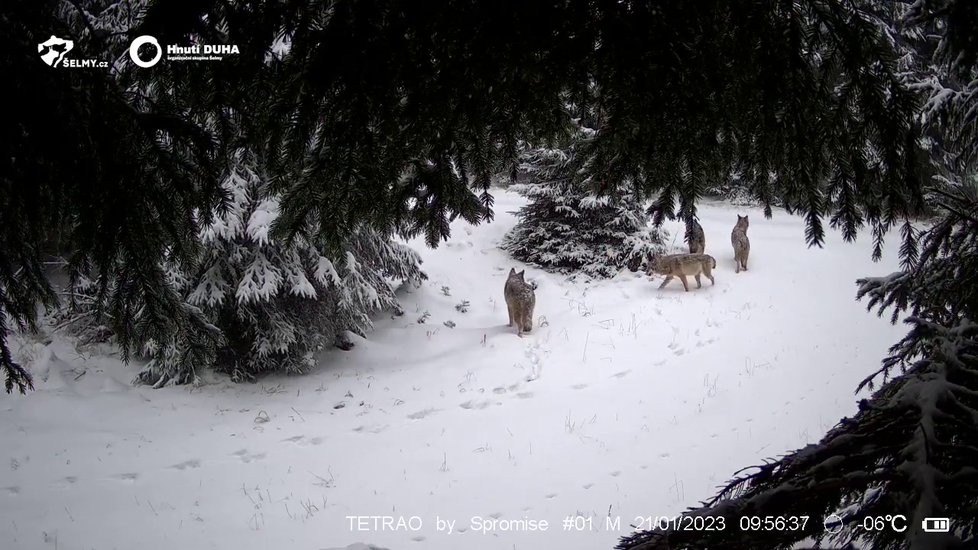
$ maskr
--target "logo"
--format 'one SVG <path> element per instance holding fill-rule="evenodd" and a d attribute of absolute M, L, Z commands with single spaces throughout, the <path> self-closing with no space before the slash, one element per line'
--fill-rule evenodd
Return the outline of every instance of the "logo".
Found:
<path fill-rule="evenodd" d="M 92 58 L 88 59 L 75 59 L 66 57 L 67 54 L 74 49 L 74 41 L 63 39 L 52 35 L 48 40 L 42 43 L 38 44 L 38 51 L 42 60 L 48 65 L 52 67 L 73 68 L 106 68 L 109 66 L 108 61 L 104 61 Z"/>
<path fill-rule="evenodd" d="M 234 45 L 220 44 L 222 45 L 196 45 L 188 46 L 166 45 L 166 55 L 168 61 L 208 61 L 221 60 L 226 55 L 235 55 L 240 53 L 238 46 Z M 145 35 L 137 38 L 131 44 L 129 51 L 130 57 L 137 66 L 144 68 L 150 68 L 157 64 L 163 57 L 164 49 L 155 37 Z M 153 58 L 147 61 L 141 60 L 138 54 L 139 48 L 145 45 L 150 45 L 156 50 Z"/>
<path fill-rule="evenodd" d="M 133 41 L 129 49 L 129 53 L 132 60 L 137 66 L 144 68 L 150 68 L 157 64 L 163 56 L 163 50 L 158 41 L 152 36 L 145 35 L 137 38 Z M 152 45 L 155 49 L 155 55 L 150 61 L 144 61 L 139 58 L 138 53 L 139 48 L 144 45 Z"/>
<path fill-rule="evenodd" d="M 65 55 L 74 48 L 74 41 L 62 39 L 52 35 L 48 40 L 38 45 L 38 51 L 41 55 L 41 59 L 48 65 L 54 67 L 58 66 L 64 59 Z"/>
<path fill-rule="evenodd" d="M 922 527 L 924 532 L 935 533 L 933 532 L 942 533 L 950 532 L 950 522 L 949 518 L 925 518 L 922 522 Z"/>

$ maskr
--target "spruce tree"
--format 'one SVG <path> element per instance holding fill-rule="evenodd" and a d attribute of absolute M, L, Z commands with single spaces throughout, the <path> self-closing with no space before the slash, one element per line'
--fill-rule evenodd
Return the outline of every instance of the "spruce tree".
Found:
<path fill-rule="evenodd" d="M 193 322 L 168 286 L 161 260 L 165 256 L 188 258 L 194 255 L 197 222 L 191 214 L 194 207 L 209 211 L 220 201 L 214 141 L 189 113 L 135 109 L 131 96 L 111 70 L 77 70 L 48 66 L 39 59 L 37 45 L 54 35 L 75 42 L 71 55 L 102 59 L 112 64 L 117 58 L 78 13 L 87 2 L 16 1 L 8 2 L 0 19 L 0 69 L 6 76 L 13 106 L 0 121 L 0 366 L 6 373 L 6 389 L 25 391 L 32 383 L 24 368 L 13 361 L 7 342 L 11 326 L 35 331 L 39 306 L 52 309 L 58 300 L 42 264 L 52 242 L 70 253 L 70 270 L 91 265 L 98 273 L 111 274 L 119 289 L 104 310 L 117 324 L 125 358 L 141 339 L 135 332 L 162 335 Z M 151 312 L 140 326 L 133 322 L 137 300 Z"/>
<path fill-rule="evenodd" d="M 199 369 L 213 367 L 232 376 L 232 380 L 252 380 L 268 372 L 302 373 L 314 365 L 313 354 L 331 345 L 348 346 L 342 333 L 350 331 L 363 337 L 372 326 L 371 315 L 384 310 L 400 311 L 393 284 L 426 279 L 418 254 L 406 246 L 391 241 L 366 225 L 356 229 L 336 256 L 327 257 L 314 226 L 288 243 L 275 239 L 271 228 L 279 214 L 280 197 L 268 194 L 267 178 L 255 155 L 244 149 L 234 152 L 230 170 L 222 185 L 231 199 L 227 209 L 202 228 L 200 257 L 191 264 L 165 262 L 169 285 L 180 294 L 182 306 L 194 314 L 199 323 L 181 328 L 167 341 L 141 341 L 141 354 L 150 361 L 136 381 L 158 387 L 199 381 Z M 85 279 L 72 289 L 67 308 L 58 313 L 58 327 L 86 341 L 109 341 L 116 336 L 107 326 L 93 324 L 98 306 L 97 284 Z M 117 287 L 110 283 L 109 302 Z"/>
<path fill-rule="evenodd" d="M 520 208 L 517 214 L 519 221 L 504 237 L 500 246 L 518 260 L 553 272 L 566 273 L 580 272 L 592 278 L 612 278 L 627 266 L 634 272 L 652 255 L 663 253 L 663 230 L 649 228 L 644 206 L 635 191 L 624 191 L 611 196 L 597 196 L 586 181 L 591 168 L 589 155 L 598 132 L 587 125 L 596 125 L 595 116 L 573 118 L 569 133 L 555 149 L 546 146 L 529 149 L 521 155 L 518 170 L 519 183 L 509 188 L 528 199 L 528 204 Z M 620 182 L 615 186 L 624 188 L 632 182 Z"/>
<path fill-rule="evenodd" d="M 948 100 L 955 92 L 940 84 L 918 87 L 929 94 L 927 115 L 943 110 L 946 116 L 924 116 L 928 134 L 935 137 L 933 170 L 938 173 L 928 192 L 936 223 L 922 231 L 905 224 L 901 250 L 902 270 L 889 276 L 859 279 L 857 299 L 868 299 L 868 308 L 890 314 L 893 323 L 903 314 L 911 331 L 891 348 L 880 369 L 866 378 L 857 389 L 876 389 L 870 398 L 859 401 L 859 413 L 843 420 L 818 442 L 735 477 L 713 498 L 685 513 L 690 516 L 723 516 L 731 528 L 719 533 L 649 530 L 621 540 L 618 549 L 686 548 L 691 549 L 786 549 L 807 538 L 844 544 L 861 543 L 875 549 L 924 549 L 969 548 L 975 546 L 978 511 L 978 343 L 978 221 L 978 168 L 959 147 L 968 146 L 962 126 L 974 123 L 961 110 L 971 108 L 967 99 Z M 919 61 L 919 82 L 975 82 L 974 45 L 953 37 L 978 20 L 960 17 L 963 4 L 943 3 L 944 11 L 934 12 L 936 5 L 924 1 L 903 12 L 903 38 L 940 36 L 938 46 L 919 50 L 933 56 Z M 809 516 L 802 529 L 740 530 L 739 519 L 747 516 Z M 903 533 L 888 528 L 865 530 L 865 521 L 903 514 L 907 528 Z M 951 524 L 949 533 L 926 533 L 921 526 L 925 517 L 949 517 Z M 837 535 L 829 536 L 822 522 L 832 514 L 838 514 Z"/>
<path fill-rule="evenodd" d="M 111 283 L 120 289 L 98 314 L 115 327 L 125 358 L 145 340 L 168 341 L 194 318 L 168 283 L 164 261 L 188 264 L 198 257 L 200 230 L 227 200 L 220 184 L 232 151 L 246 143 L 266 168 L 271 195 L 281 196 L 281 213 L 272 231 L 286 242 L 302 233 L 313 217 L 326 253 L 335 254 L 365 225 L 385 236 L 423 234 L 432 247 L 448 236 L 449 219 L 491 220 L 493 203 L 488 190 L 494 173 L 516 169 L 519 142 L 538 144 L 561 133 L 566 122 L 565 99 L 607 114 L 595 145 L 589 181 L 596 196 L 615 196 L 618 182 L 631 181 L 640 197 L 657 197 L 656 223 L 676 213 L 690 217 L 705 185 L 734 166 L 767 206 L 778 195 L 807 217 L 809 244 L 821 244 L 827 215 L 850 237 L 866 223 L 878 236 L 922 205 L 915 98 L 896 72 L 894 49 L 857 3 L 825 0 L 711 0 L 705 4 L 660 0 L 641 2 L 615 0 L 505 3 L 414 2 L 407 0 L 314 0 L 307 2 L 148 2 L 135 13 L 112 0 L 12 0 L 0 16 L 0 69 L 8 78 L 15 108 L 0 120 L 0 306 L 5 323 L 0 338 L 0 362 L 13 386 L 28 384 L 6 347 L 9 326 L 33 327 L 38 305 L 52 305 L 56 298 L 41 266 L 41 252 L 54 229 L 74 271 L 92 268 L 106 297 Z M 162 62 L 146 71 L 128 62 L 128 43 L 139 35 L 153 35 L 162 44 L 236 44 L 241 52 L 216 63 Z M 76 52 L 110 61 L 110 71 L 58 70 L 39 61 L 35 47 L 53 34 L 74 40 Z M 827 200 L 823 181 L 835 177 L 838 200 Z M 283 40 L 291 45 L 284 55 L 270 53 Z M 601 97 L 590 97 L 592 82 L 602 90 Z"/>

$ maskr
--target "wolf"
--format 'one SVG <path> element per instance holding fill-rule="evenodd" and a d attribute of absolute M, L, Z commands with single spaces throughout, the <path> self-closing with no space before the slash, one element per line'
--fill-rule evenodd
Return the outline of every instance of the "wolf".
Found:
<path fill-rule="evenodd" d="M 685 242 L 688 244 L 690 254 L 701 254 L 705 252 L 705 234 L 701 225 L 695 220 L 686 220 Z"/>
<path fill-rule="evenodd" d="M 750 242 L 747 235 L 747 230 L 749 226 L 749 221 L 748 216 L 741 217 L 738 213 L 738 220 L 731 234 L 731 241 L 734 251 L 734 257 L 736 265 L 736 273 L 747 270 L 747 264 L 750 251 Z"/>
<path fill-rule="evenodd" d="M 532 331 L 535 302 L 535 291 L 533 286 L 525 281 L 525 271 L 516 272 L 512 267 L 504 287 L 504 294 L 509 316 L 508 326 L 516 325 L 518 337 L 522 337 L 523 333 Z"/>
<path fill-rule="evenodd" d="M 708 254 L 676 254 L 657 257 L 650 260 L 647 275 L 659 274 L 665 276 L 663 283 L 658 287 L 661 291 L 672 279 L 678 277 L 682 283 L 686 292 L 689 292 L 687 276 L 694 276 L 698 288 L 702 288 L 701 274 L 705 276 L 715 285 L 715 280 L 711 272 L 716 268 L 716 259 Z"/>

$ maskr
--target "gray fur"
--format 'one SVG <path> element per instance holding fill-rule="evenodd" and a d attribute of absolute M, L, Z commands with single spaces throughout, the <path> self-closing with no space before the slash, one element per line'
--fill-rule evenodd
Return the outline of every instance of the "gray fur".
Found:
<path fill-rule="evenodd" d="M 689 247 L 690 254 L 701 254 L 705 252 L 705 233 L 701 225 L 695 220 L 687 220 L 686 224 L 685 241 Z"/>
<path fill-rule="evenodd" d="M 656 274 L 666 276 L 659 288 L 660 290 L 675 278 L 679 278 L 683 285 L 686 292 L 690 291 L 687 276 L 694 276 L 698 288 L 702 288 L 701 275 L 707 277 L 715 286 L 715 280 L 712 273 L 716 266 L 715 258 L 706 254 L 674 254 L 656 258 L 650 262 L 647 274 Z"/>
<path fill-rule="evenodd" d="M 747 235 L 747 230 L 749 226 L 749 221 L 748 216 L 741 217 L 738 213 L 738 220 L 731 234 L 731 241 L 734 251 L 734 257 L 736 265 L 736 274 L 742 270 L 745 271 L 748 269 L 747 264 L 750 251 L 750 242 Z"/>
<path fill-rule="evenodd" d="M 531 331 L 533 326 L 533 316 L 535 305 L 535 294 L 534 287 L 525 281 L 525 271 L 516 272 L 512 267 L 504 287 L 504 294 L 509 316 L 509 322 L 507 326 L 512 326 L 516 324 L 518 336 L 522 337 L 523 333 Z"/>

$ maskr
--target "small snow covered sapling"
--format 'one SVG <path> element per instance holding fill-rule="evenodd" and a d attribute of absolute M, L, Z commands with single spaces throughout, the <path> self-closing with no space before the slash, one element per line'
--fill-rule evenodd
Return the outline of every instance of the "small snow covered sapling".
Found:
<path fill-rule="evenodd" d="M 423 312 L 423 313 L 417 320 L 418 325 L 419 324 L 425 324 L 425 323 L 429 317 L 430 318 L 431 314 L 427 310 Z"/>
<path fill-rule="evenodd" d="M 466 313 L 470 304 L 471 303 L 467 300 L 462 300 L 460 303 L 455 306 L 455 309 L 461 313 Z"/>
<path fill-rule="evenodd" d="M 441 289 L 442 294 L 446 296 L 451 296 L 450 288 L 447 286 L 442 286 Z"/>

